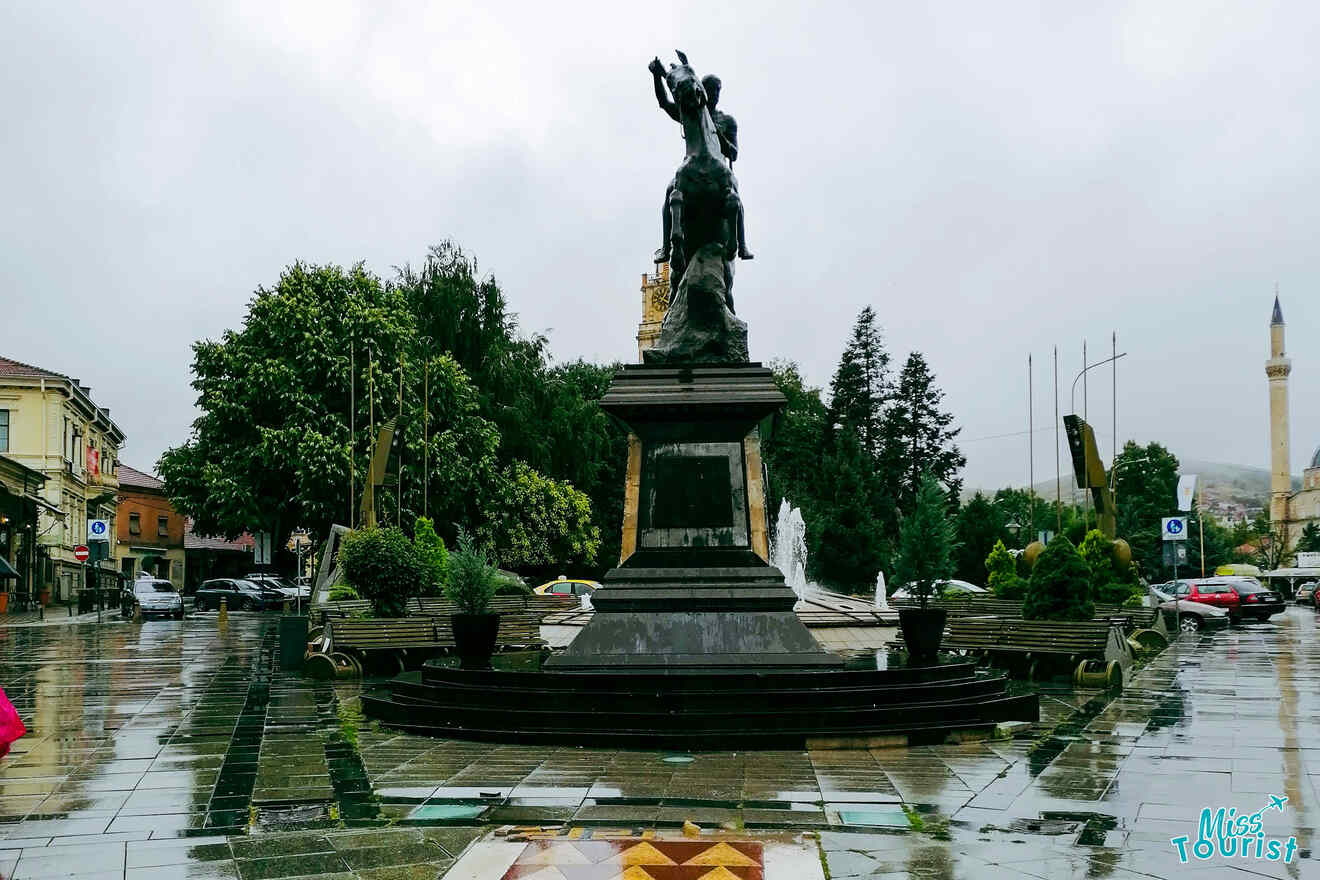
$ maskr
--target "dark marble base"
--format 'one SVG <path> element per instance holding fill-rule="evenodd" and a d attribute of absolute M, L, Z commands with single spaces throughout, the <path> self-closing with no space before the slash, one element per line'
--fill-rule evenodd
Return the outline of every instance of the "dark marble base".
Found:
<path fill-rule="evenodd" d="M 1037 695 L 1008 696 L 1005 678 L 978 675 L 970 663 L 883 671 L 814 670 L 741 672 L 557 672 L 525 673 L 458 670 L 427 665 L 418 680 L 400 679 L 362 697 L 365 713 L 396 727 L 443 736 L 498 742 L 562 743 L 644 748 L 802 748 L 808 739 L 906 735 L 910 741 L 941 741 L 948 732 L 991 727 L 1002 721 L 1035 721 L 1038 717 Z"/>
<path fill-rule="evenodd" d="M 602 588 L 591 597 L 596 614 L 565 651 L 547 660 L 547 669 L 583 672 L 638 671 L 710 671 L 823 669 L 843 667 L 843 659 L 822 649 L 792 609 L 797 597 L 785 584 L 780 572 L 748 551 L 642 551 L 606 575 Z"/>

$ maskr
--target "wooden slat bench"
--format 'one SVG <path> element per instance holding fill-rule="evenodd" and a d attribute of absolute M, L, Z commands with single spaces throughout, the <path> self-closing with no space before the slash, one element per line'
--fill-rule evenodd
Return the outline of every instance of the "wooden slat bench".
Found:
<path fill-rule="evenodd" d="M 948 618 L 941 650 L 974 653 L 1004 661 L 1009 668 L 1040 672 L 1040 660 L 1048 661 L 1048 666 L 1072 669 L 1078 662 L 1087 660 L 1104 661 L 1115 660 L 1125 665 L 1131 662 L 1131 654 L 1121 627 L 1108 620 L 1072 621 L 1025 620 L 1019 618 L 969 617 Z M 902 646 L 901 631 L 894 645 Z"/>
<path fill-rule="evenodd" d="M 312 608 L 311 615 L 313 620 L 323 626 L 330 620 L 336 618 L 348 618 L 371 611 L 370 601 L 358 599 L 360 600 L 343 600 L 325 603 Z"/>

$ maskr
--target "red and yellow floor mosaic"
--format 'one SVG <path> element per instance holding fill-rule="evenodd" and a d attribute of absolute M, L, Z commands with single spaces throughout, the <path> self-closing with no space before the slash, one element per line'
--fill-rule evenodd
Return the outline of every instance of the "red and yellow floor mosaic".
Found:
<path fill-rule="evenodd" d="M 763 880 L 763 851 L 761 843 L 737 841 L 595 840 L 566 840 L 562 838 L 529 842 L 501 880 Z"/>

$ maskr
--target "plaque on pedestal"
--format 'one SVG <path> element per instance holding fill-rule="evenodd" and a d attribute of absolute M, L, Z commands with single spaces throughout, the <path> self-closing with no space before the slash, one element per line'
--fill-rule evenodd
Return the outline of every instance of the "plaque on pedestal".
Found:
<path fill-rule="evenodd" d="M 605 576 L 602 588 L 591 597 L 596 616 L 564 653 L 547 660 L 547 668 L 577 671 L 664 670 L 740 671 L 842 666 L 842 659 L 823 650 L 793 612 L 796 597 L 778 569 L 768 564 L 767 527 L 758 424 L 785 404 L 769 370 L 757 364 L 668 367 L 629 366 L 618 373 L 600 405 L 629 425 L 634 434 L 630 449 L 621 564 Z"/>

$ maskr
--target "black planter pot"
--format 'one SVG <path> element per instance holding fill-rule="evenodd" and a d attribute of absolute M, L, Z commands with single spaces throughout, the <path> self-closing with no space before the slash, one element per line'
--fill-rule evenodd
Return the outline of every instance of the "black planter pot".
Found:
<path fill-rule="evenodd" d="M 468 614 L 456 613 L 451 616 L 451 627 L 455 642 L 456 652 L 460 659 L 460 669 L 491 669 L 491 657 L 494 651 L 497 639 L 500 615 L 496 613 L 478 614 Z"/>
<path fill-rule="evenodd" d="M 906 648 L 913 665 L 934 664 L 940 646 L 947 617 L 946 610 L 939 608 L 904 608 L 899 611 L 899 620 Z"/>

